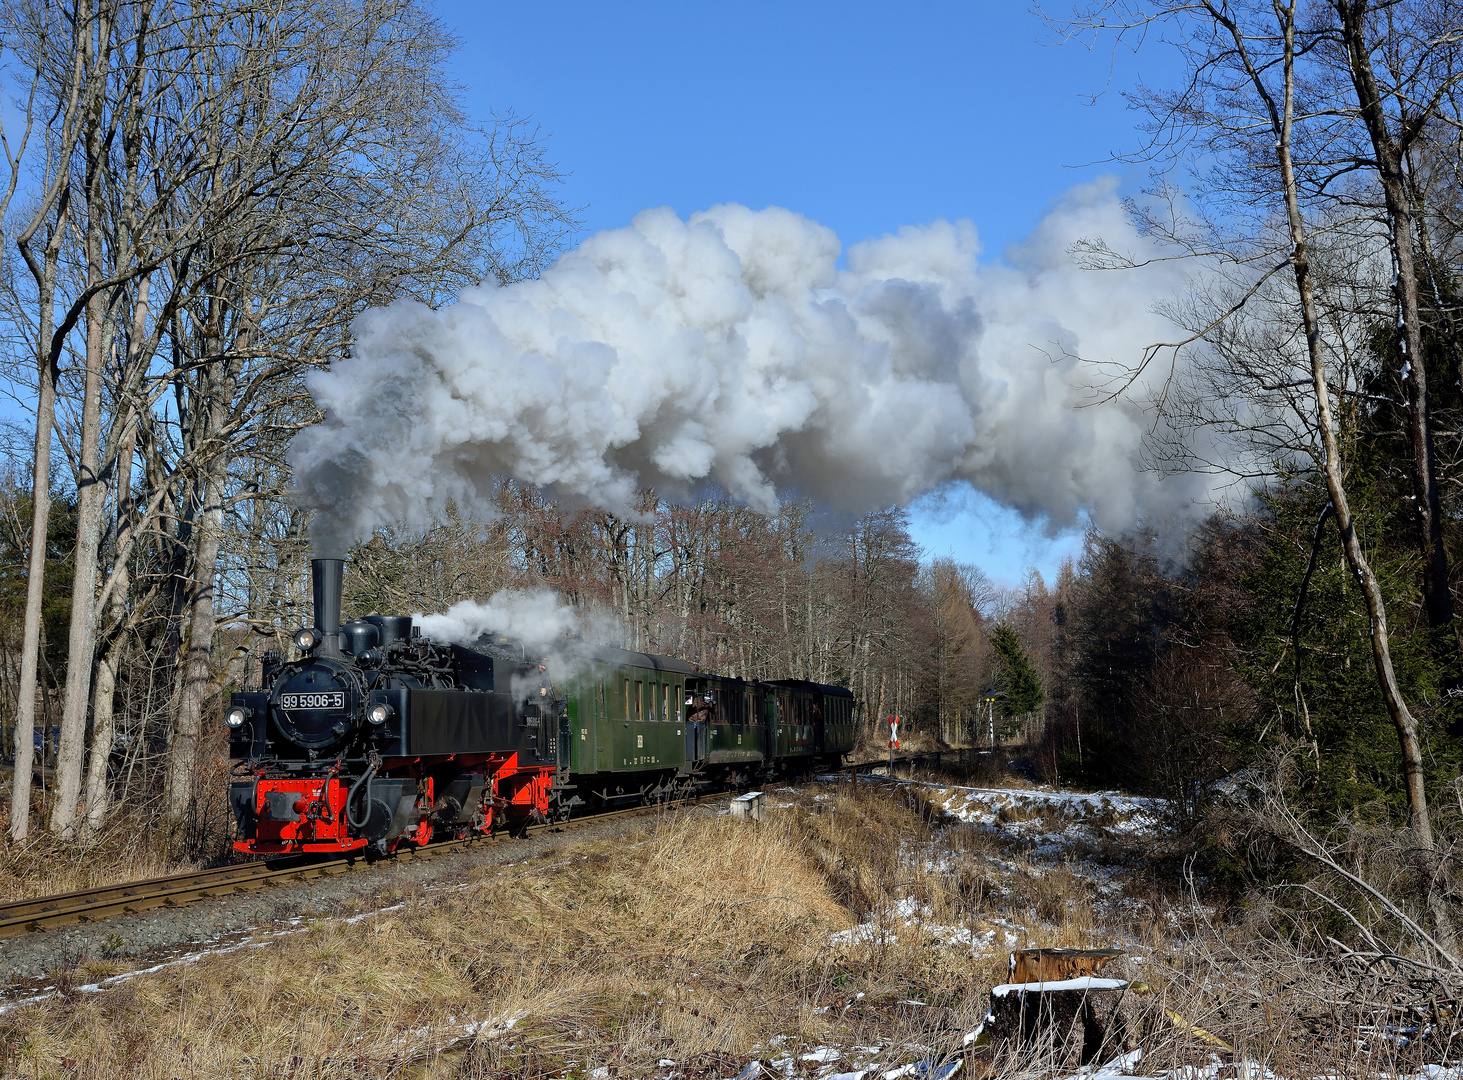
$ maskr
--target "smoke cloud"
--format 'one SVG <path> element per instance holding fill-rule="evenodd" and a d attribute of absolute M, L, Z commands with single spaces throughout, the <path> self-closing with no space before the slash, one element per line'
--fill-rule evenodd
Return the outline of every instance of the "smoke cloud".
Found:
<path fill-rule="evenodd" d="M 405 300 L 359 317 L 353 355 L 308 380 L 326 420 L 298 435 L 290 453 L 302 504 L 319 511 L 312 528 L 317 551 L 340 553 L 384 524 L 426 528 L 451 500 L 469 514 L 489 516 L 495 476 L 541 485 L 564 502 L 628 513 L 643 486 L 684 501 L 717 487 L 763 511 L 791 493 L 852 513 L 897 504 L 959 480 L 1056 528 L 1072 525 L 1085 510 L 1101 528 L 1122 529 L 1145 517 L 1170 517 L 1204 493 L 1199 477 L 1161 478 L 1138 467 L 1150 417 L 1132 399 L 1089 407 L 1093 374 L 1074 357 L 1131 365 L 1145 345 L 1174 333 L 1151 306 L 1183 285 L 1171 263 L 1125 272 L 1084 272 L 1068 254 L 1075 240 L 1098 236 L 1141 257 L 1155 252 L 1130 226 L 1109 182 L 1076 189 L 1000 264 L 982 263 L 975 226 L 943 221 L 856 244 L 840 267 L 841 244 L 830 230 L 787 210 L 722 205 L 681 220 L 670 209 L 646 210 L 628 227 L 598 233 L 531 282 L 475 288 L 441 311 Z"/>

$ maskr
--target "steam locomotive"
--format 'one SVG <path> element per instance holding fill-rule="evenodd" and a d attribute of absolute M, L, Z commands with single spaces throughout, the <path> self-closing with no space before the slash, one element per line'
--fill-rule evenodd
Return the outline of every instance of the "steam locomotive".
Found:
<path fill-rule="evenodd" d="M 344 560 L 311 561 L 315 625 L 295 633 L 296 660 L 266 653 L 259 688 L 233 693 L 225 718 L 234 773 L 229 796 L 239 832 L 236 849 L 251 854 L 389 852 L 396 847 L 515 828 L 592 809 L 734 786 L 771 776 L 836 768 L 854 744 L 853 696 L 846 688 L 797 680 L 750 681 L 709 674 L 673 658 L 610 648 L 584 648 L 556 684 L 545 661 L 509 638 L 486 636 L 468 646 L 430 641 L 407 616 L 371 616 L 340 623 Z"/>

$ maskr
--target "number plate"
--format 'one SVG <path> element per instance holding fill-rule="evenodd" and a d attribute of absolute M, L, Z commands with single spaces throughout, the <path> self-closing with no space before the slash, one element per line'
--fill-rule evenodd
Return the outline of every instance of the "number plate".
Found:
<path fill-rule="evenodd" d="M 343 709 L 345 705 L 345 697 L 344 692 L 324 692 L 322 693 L 286 694 L 281 696 L 281 707 L 285 709 Z"/>

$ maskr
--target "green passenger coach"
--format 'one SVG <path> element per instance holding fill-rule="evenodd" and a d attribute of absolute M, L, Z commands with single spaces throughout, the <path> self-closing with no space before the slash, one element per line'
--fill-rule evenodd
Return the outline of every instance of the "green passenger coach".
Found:
<path fill-rule="evenodd" d="M 597 646 L 581 658 L 573 675 L 561 684 L 562 701 L 556 743 L 559 779 L 556 785 L 558 811 L 663 798 L 714 785 L 743 784 L 778 775 L 838 768 L 854 743 L 853 695 L 845 688 L 799 680 L 753 681 L 708 674 L 675 658 Z"/>
<path fill-rule="evenodd" d="M 675 787 L 677 778 L 686 775 L 688 761 L 683 702 L 687 679 L 696 677 L 696 668 L 672 658 L 600 646 L 567 684 L 560 724 L 560 767 L 568 766 L 575 802 L 612 803 L 621 800 L 636 800 Z"/>

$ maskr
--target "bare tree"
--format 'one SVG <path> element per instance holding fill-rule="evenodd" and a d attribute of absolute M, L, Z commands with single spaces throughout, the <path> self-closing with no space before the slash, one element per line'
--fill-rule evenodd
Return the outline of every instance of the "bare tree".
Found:
<path fill-rule="evenodd" d="M 979 714 L 989 663 L 988 636 L 984 633 L 982 610 L 994 599 L 994 590 L 988 578 L 979 569 L 945 558 L 932 560 L 921 572 L 921 586 L 931 602 L 935 635 L 933 672 L 938 728 L 945 741 L 956 743 L 971 738 L 970 722 Z"/>
<path fill-rule="evenodd" d="M 30 555 L 15 733 L 15 765 L 11 812 L 11 841 L 23 842 L 28 838 L 35 714 L 50 488 L 50 460 L 55 389 L 64 334 L 55 327 L 54 303 L 61 249 L 67 227 L 71 200 L 70 159 L 99 96 L 105 67 L 98 69 L 93 44 L 97 33 L 105 34 L 106 19 L 88 3 L 82 1 L 68 10 L 51 4 L 19 4 L 9 7 L 1 27 L 13 51 L 22 55 L 31 74 L 24 130 L 16 151 L 4 144 L 11 172 L 0 214 L 0 222 L 7 218 L 26 152 L 34 135 L 38 112 L 44 112 L 44 162 L 38 191 L 20 226 L 11 236 L 34 282 L 36 318 L 30 328 L 37 371 Z"/>

